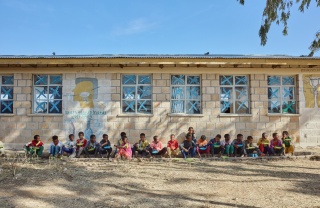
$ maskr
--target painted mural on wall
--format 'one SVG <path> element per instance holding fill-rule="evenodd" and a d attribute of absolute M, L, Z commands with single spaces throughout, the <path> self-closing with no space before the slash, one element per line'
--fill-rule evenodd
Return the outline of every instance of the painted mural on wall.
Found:
<path fill-rule="evenodd" d="M 303 88 L 305 100 L 305 107 L 308 108 L 319 108 L 320 106 L 320 97 L 319 93 L 320 89 L 320 75 L 303 75 Z"/>
<path fill-rule="evenodd" d="M 89 141 L 90 135 L 95 134 L 99 138 L 103 135 L 104 124 L 106 119 L 104 119 L 107 113 L 105 109 L 106 104 L 108 100 L 104 95 L 106 94 L 108 89 L 110 86 L 99 87 L 98 79 L 94 78 L 75 78 L 75 84 L 71 92 L 67 93 L 68 98 L 66 102 L 65 101 L 64 122 L 66 127 L 65 130 L 67 135 L 72 133 L 76 135 L 78 132 L 83 131 L 85 136 Z"/>

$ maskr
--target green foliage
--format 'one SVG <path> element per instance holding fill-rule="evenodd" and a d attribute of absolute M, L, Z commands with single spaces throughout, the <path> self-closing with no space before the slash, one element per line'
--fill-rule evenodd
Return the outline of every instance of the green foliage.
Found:
<path fill-rule="evenodd" d="M 281 23 L 283 27 L 282 33 L 285 37 L 288 33 L 288 21 L 290 17 L 290 11 L 294 3 L 299 4 L 299 12 L 303 12 L 310 7 L 311 0 L 295 0 L 295 2 L 292 0 L 266 0 L 266 5 L 263 11 L 262 16 L 263 20 L 261 26 L 259 30 L 259 36 L 261 41 L 261 45 L 264 46 L 266 45 L 268 37 L 267 36 L 268 33 L 272 24 L 275 23 L 279 25 Z M 316 34 L 314 39 L 311 44 L 309 48 L 310 52 L 309 56 L 313 56 L 315 52 L 320 49 L 320 30 Z M 320 7 L 320 0 L 315 0 L 317 7 Z M 244 5 L 245 0 L 237 0 L 240 4 Z"/>

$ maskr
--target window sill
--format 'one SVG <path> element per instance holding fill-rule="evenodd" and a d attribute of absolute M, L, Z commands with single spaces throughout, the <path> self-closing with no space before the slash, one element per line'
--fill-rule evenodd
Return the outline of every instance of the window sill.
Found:
<path fill-rule="evenodd" d="M 221 113 L 220 112 L 219 117 L 252 117 L 252 114 L 233 114 Z"/>
<path fill-rule="evenodd" d="M 118 114 L 117 117 L 152 117 L 155 115 L 151 114 Z"/>
<path fill-rule="evenodd" d="M 286 117 L 299 117 L 302 115 L 300 114 L 274 114 L 268 113 L 267 116 L 272 117 L 279 117 L 277 116 Z"/>
<path fill-rule="evenodd" d="M 204 115 L 202 114 L 179 114 L 169 113 L 168 116 L 173 117 L 204 117 Z"/>
<path fill-rule="evenodd" d="M 0 117 L 12 117 L 16 115 L 13 114 L 0 114 Z"/>
<path fill-rule="evenodd" d="M 61 117 L 64 115 L 62 114 L 27 114 L 27 116 L 36 117 L 52 117 L 53 116 L 57 117 Z"/>

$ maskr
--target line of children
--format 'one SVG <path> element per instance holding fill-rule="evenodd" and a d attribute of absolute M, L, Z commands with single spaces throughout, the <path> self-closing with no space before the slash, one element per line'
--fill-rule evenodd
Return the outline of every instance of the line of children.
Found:
<path fill-rule="evenodd" d="M 278 155 L 293 154 L 294 147 L 287 131 L 284 131 L 280 140 L 278 133 L 273 133 L 273 138 L 270 142 L 267 134 L 263 133 L 261 138 L 257 142 L 258 147 L 253 144 L 253 137 L 249 135 L 245 141 L 243 141 L 243 134 L 238 134 L 236 139 L 231 142 L 231 138 L 229 134 L 224 134 L 224 141 L 221 141 L 221 135 L 218 134 L 208 142 L 205 135 L 202 135 L 197 141 L 193 128 L 189 127 L 185 140 L 179 145 L 174 134 L 170 134 L 170 139 L 165 148 L 157 136 L 153 136 L 153 142 L 149 143 L 146 139 L 144 133 L 141 133 L 139 142 L 135 144 L 132 149 L 125 132 L 120 133 L 121 138 L 117 141 L 115 153 L 115 157 L 118 158 L 122 157 L 127 159 L 131 159 L 135 155 L 141 154 L 142 157 L 148 156 L 159 155 L 162 157 L 169 156 L 177 156 L 180 151 L 184 158 L 188 157 L 194 157 L 197 152 L 201 158 L 201 154 L 207 154 L 211 153 L 212 157 L 218 153 L 219 157 L 225 154 L 228 156 L 251 156 L 257 153 L 259 156 L 270 155 Z M 73 134 L 69 134 L 69 140 L 63 144 L 59 141 L 58 136 L 52 136 L 52 143 L 50 144 L 49 153 L 51 156 L 58 157 L 65 153 L 66 153 L 71 157 L 80 157 L 81 153 L 84 152 L 86 158 L 90 155 L 103 157 L 104 156 L 109 159 L 112 151 L 111 144 L 107 134 L 103 134 L 102 140 L 97 143 L 95 135 L 91 135 L 88 141 L 84 138 L 84 133 L 79 131 L 79 138 L 75 143 Z M 25 146 L 27 154 L 35 154 L 41 157 L 44 147 L 39 135 L 35 135 L 33 140 Z"/>

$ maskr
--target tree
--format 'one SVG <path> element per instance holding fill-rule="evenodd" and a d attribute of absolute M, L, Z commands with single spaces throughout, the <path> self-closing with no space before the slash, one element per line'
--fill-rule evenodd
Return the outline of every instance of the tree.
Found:
<path fill-rule="evenodd" d="M 312 0 L 266 0 L 266 5 L 263 11 L 262 18 L 262 24 L 259 31 L 259 35 L 261 42 L 261 46 L 265 46 L 267 42 L 267 35 L 269 31 L 270 27 L 273 23 L 279 24 L 283 24 L 283 28 L 282 32 L 285 37 L 288 33 L 288 26 L 287 22 L 290 16 L 290 11 L 294 3 L 295 4 L 299 4 L 299 11 L 302 12 L 309 8 L 311 1 Z M 308 56 L 312 57 L 316 51 L 320 50 L 320 29 L 315 34 L 314 39 L 309 47 L 310 52 Z M 246 0 L 237 0 L 240 4 L 244 5 Z M 315 0 L 317 7 L 320 7 L 320 0 Z"/>

